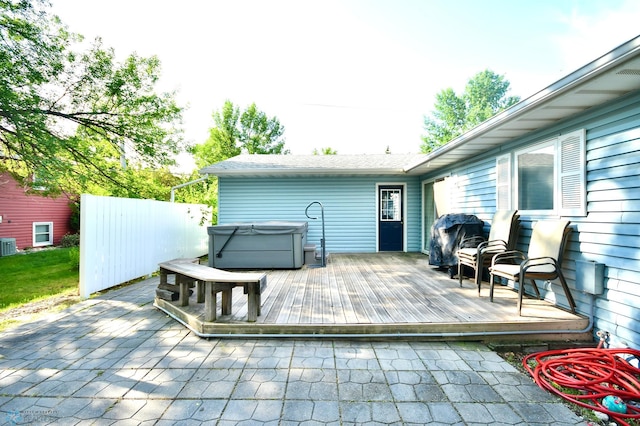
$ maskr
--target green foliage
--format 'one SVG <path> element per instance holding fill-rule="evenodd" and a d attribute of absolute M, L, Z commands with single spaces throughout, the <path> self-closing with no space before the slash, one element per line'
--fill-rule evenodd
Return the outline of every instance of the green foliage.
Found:
<path fill-rule="evenodd" d="M 204 204 L 212 208 L 212 216 L 210 219 L 212 224 L 217 224 L 217 197 L 218 179 L 212 176 L 209 179 L 202 181 L 177 189 L 174 193 L 176 202 L 195 204 Z M 196 170 L 191 175 L 185 176 L 182 183 L 194 181 L 202 177 Z"/>
<path fill-rule="evenodd" d="M 239 109 L 235 107 L 230 101 L 226 101 L 221 111 L 215 111 L 212 115 L 215 126 L 209 129 L 210 134 L 208 139 L 203 143 L 194 146 L 192 150 L 198 169 L 237 155 L 241 154 L 241 147 L 238 142 L 240 130 L 238 125 L 239 117 Z"/>
<path fill-rule="evenodd" d="M 283 136 L 285 130 L 276 117 L 270 118 L 253 104 L 241 113 L 239 107 L 234 106 L 232 102 L 227 100 L 220 111 L 216 111 L 212 114 L 214 125 L 210 130 L 210 136 L 204 143 L 194 146 L 191 151 L 195 158 L 197 167 L 201 168 L 238 155 L 242 153 L 255 154 L 288 154 L 289 150 L 284 150 L 285 140 Z"/>
<path fill-rule="evenodd" d="M 71 215 L 69 221 L 69 227 L 73 233 L 78 233 L 80 230 L 80 214 L 81 216 L 80 207 L 80 201 L 81 200 L 77 199 L 73 201 L 69 205 L 71 209 Z"/>
<path fill-rule="evenodd" d="M 312 153 L 314 155 L 337 155 L 338 152 L 335 150 L 329 147 L 324 147 L 326 148 L 322 148 L 319 150 L 315 148 L 314 149 Z"/>
<path fill-rule="evenodd" d="M 0 149 L 11 161 L 2 165 L 25 184 L 33 183 L 32 176 L 36 176 L 38 187 L 45 181 L 50 192 L 65 191 L 78 193 L 92 186 L 101 187 L 105 185 L 126 189 L 130 181 L 121 166 L 125 157 L 152 169 L 173 164 L 173 157 L 182 148 L 181 125 L 182 109 L 175 104 L 174 93 L 155 93 L 154 87 L 159 77 L 160 63 L 157 57 L 145 58 L 132 54 L 122 62 L 116 62 L 114 50 L 104 47 L 98 38 L 86 52 L 76 52 L 74 47 L 81 37 L 69 32 L 59 19 L 47 14 L 48 3 L 40 0 L 0 1 Z"/>
<path fill-rule="evenodd" d="M 240 116 L 240 127 L 239 140 L 242 150 L 249 154 L 282 154 L 284 149 L 285 141 L 283 137 L 284 129 L 277 118 L 268 118 L 265 113 L 257 109 L 254 102 Z"/>
<path fill-rule="evenodd" d="M 2 284 L 0 288 L 0 312 L 25 303 L 64 293 L 69 294 L 78 294 L 79 272 L 77 268 L 71 268 L 69 262 L 69 254 L 70 248 L 37 251 L 27 254 L 18 254 L 11 256 L 0 257 L 0 270 L 2 270 Z"/>
<path fill-rule="evenodd" d="M 436 95 L 436 102 L 431 116 L 424 119 L 424 128 L 426 132 L 421 147 L 422 152 L 427 153 L 432 151 L 466 132 L 500 112 L 519 102 L 520 98 L 516 96 L 507 96 L 510 84 L 503 76 L 495 74 L 488 69 L 477 74 L 469 80 L 462 95 L 458 96 L 453 89 L 449 88 L 443 90 Z"/>
<path fill-rule="evenodd" d="M 74 270 L 79 269 L 80 261 L 80 250 L 78 246 L 73 246 L 75 247 L 70 247 L 68 254 L 69 256 L 69 262 L 71 266 Z"/>
<path fill-rule="evenodd" d="M 220 111 L 216 111 L 212 114 L 214 125 L 210 130 L 209 138 L 204 143 L 196 145 L 191 149 L 198 168 L 202 168 L 238 155 L 242 153 L 255 154 L 288 154 L 289 150 L 285 150 L 284 129 L 276 117 L 270 118 L 253 104 L 248 107 L 245 111 L 241 112 L 239 107 L 234 106 L 232 102 L 227 100 Z M 212 224 L 217 223 L 217 196 L 218 182 L 216 177 L 211 178 L 179 189 L 175 194 L 175 200 L 188 203 L 201 203 L 213 207 Z M 185 178 L 185 182 L 196 180 L 200 177 L 195 171 L 191 176 Z"/>
<path fill-rule="evenodd" d="M 181 178 L 172 174 L 167 167 L 154 169 L 139 165 L 135 165 L 122 172 L 122 178 L 125 186 L 114 185 L 110 185 L 103 189 L 109 190 L 106 195 L 128 198 L 152 199 L 169 201 L 171 187 L 180 184 L 182 180 Z"/>
<path fill-rule="evenodd" d="M 75 247 L 79 246 L 80 242 L 80 238 L 79 234 L 75 233 L 76 234 L 65 234 L 61 239 L 60 246 L 64 248 Z"/>

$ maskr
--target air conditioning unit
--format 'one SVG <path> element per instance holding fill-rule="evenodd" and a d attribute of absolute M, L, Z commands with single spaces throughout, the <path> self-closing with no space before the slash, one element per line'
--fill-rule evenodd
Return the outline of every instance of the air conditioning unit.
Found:
<path fill-rule="evenodd" d="M 0 238 L 0 257 L 6 256 L 13 255 L 16 253 L 16 239 L 14 238 Z"/>

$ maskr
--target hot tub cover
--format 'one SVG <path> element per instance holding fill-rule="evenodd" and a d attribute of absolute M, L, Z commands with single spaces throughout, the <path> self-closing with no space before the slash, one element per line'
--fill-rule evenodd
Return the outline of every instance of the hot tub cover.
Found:
<path fill-rule="evenodd" d="M 242 235 L 261 234 L 265 235 L 280 234 L 289 234 L 306 233 L 308 228 L 308 223 L 303 221 L 265 221 L 261 222 L 242 222 L 222 224 L 208 227 L 208 235 L 229 235 L 235 232 L 235 235 Z"/>
<path fill-rule="evenodd" d="M 209 239 L 209 266 L 223 269 L 228 268 L 251 269 L 300 268 L 304 263 L 304 254 L 303 247 L 307 237 L 307 222 L 270 221 L 262 222 L 248 222 L 230 223 L 208 227 Z"/>

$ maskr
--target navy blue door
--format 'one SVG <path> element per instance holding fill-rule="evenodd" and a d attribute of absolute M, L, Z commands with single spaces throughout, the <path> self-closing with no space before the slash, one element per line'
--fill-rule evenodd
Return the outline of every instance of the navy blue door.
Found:
<path fill-rule="evenodd" d="M 379 186 L 379 201 L 378 223 L 379 229 L 379 251 L 402 251 L 404 247 L 403 234 L 404 230 L 403 223 L 403 186 Z"/>

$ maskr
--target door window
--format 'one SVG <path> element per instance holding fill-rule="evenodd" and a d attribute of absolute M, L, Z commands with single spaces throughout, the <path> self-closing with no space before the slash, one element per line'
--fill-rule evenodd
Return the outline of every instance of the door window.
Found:
<path fill-rule="evenodd" d="M 401 189 L 381 189 L 381 201 L 380 205 L 381 209 L 380 214 L 380 221 L 401 221 Z"/>

